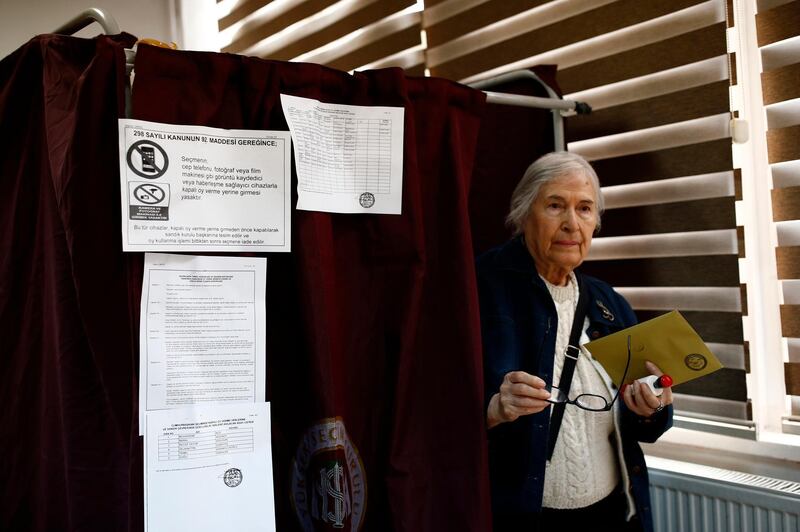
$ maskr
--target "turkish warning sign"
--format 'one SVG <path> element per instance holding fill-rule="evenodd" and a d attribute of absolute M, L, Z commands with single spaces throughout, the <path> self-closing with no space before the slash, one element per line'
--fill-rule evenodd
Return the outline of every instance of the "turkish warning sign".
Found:
<path fill-rule="evenodd" d="M 290 187 L 291 181 L 290 134 L 282 131 L 230 130 L 193 126 L 179 126 L 120 118 L 119 123 L 123 251 L 290 251 Z"/>

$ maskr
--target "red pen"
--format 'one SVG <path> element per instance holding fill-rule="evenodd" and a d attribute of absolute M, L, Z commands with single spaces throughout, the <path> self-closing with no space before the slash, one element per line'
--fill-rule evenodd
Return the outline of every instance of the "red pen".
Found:
<path fill-rule="evenodd" d="M 668 375 L 657 376 L 655 375 L 650 375 L 636 380 L 638 382 L 648 386 L 655 396 L 659 396 L 663 393 L 663 388 L 671 387 L 673 383 L 673 379 Z M 625 383 L 620 391 L 623 395 L 629 385 Z"/>
<path fill-rule="evenodd" d="M 674 380 L 667 374 L 659 376 L 651 375 L 636 380 L 642 384 L 647 385 L 656 396 L 660 396 L 665 388 L 672 386 Z"/>

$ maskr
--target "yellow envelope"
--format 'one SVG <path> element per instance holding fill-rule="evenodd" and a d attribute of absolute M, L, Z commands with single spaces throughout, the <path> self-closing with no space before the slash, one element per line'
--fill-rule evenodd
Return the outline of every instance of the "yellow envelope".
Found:
<path fill-rule="evenodd" d="M 723 367 L 717 358 L 710 351 L 700 337 L 678 311 L 676 310 L 583 345 L 603 366 L 615 384 L 619 384 L 624 372 L 627 359 L 627 338 L 631 336 L 631 362 L 625 379 L 627 383 L 650 374 L 645 367 L 645 361 L 649 360 L 654 363 L 666 374 L 672 377 L 674 386 L 713 372 Z"/>

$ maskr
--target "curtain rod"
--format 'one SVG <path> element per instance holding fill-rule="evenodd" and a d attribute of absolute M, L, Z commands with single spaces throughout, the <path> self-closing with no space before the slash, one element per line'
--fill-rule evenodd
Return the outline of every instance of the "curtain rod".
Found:
<path fill-rule="evenodd" d="M 517 70 L 468 84 L 473 88 L 486 91 L 488 103 L 493 103 L 567 111 L 573 111 L 579 114 L 591 114 L 591 108 L 587 103 L 570 100 L 565 100 L 559 96 L 557 92 L 533 72 L 529 70 Z M 544 88 L 550 97 L 548 98 L 493 92 L 484 90 L 501 85 L 519 80 L 536 82 Z"/>
<path fill-rule="evenodd" d="M 487 103 L 511 105 L 565 111 L 574 111 L 578 114 L 590 114 L 591 108 L 587 103 L 570 100 L 566 100 L 558 98 L 548 98 L 497 92 L 488 91 L 484 91 L 487 96 Z"/>
<path fill-rule="evenodd" d="M 565 151 L 564 125 L 563 120 L 564 116 L 573 112 L 579 114 L 591 114 L 591 108 L 587 103 L 561 99 L 556 91 L 530 70 L 518 70 L 469 84 L 472 88 L 483 90 L 487 96 L 487 103 L 546 109 L 551 110 L 553 123 L 554 145 L 554 151 Z M 548 98 L 497 92 L 486 91 L 486 89 L 516 81 L 524 81 L 533 82 L 544 88 L 550 97 Z"/>
<path fill-rule="evenodd" d="M 590 114 L 592 108 L 586 103 L 563 99 L 546 83 L 530 70 L 521 70 L 507 73 L 491 78 L 470 84 L 472 88 L 482 90 L 487 94 L 487 103 L 546 109 L 551 109 L 553 115 L 554 137 L 554 149 L 559 150 L 565 150 L 562 113 Z M 109 14 L 99 8 L 89 8 L 53 31 L 53 33 L 71 35 L 96 22 L 102 27 L 105 34 L 119 34 L 120 30 L 116 20 Z M 546 98 L 489 91 L 484 90 L 491 87 L 518 80 L 524 80 L 533 81 L 545 88 L 550 97 Z M 132 69 L 135 51 L 126 49 L 126 69 L 129 75 Z M 129 105 L 126 101 L 126 112 Z"/>
<path fill-rule="evenodd" d="M 101 9 L 97 8 L 89 8 L 53 31 L 53 33 L 58 34 L 71 35 L 90 25 L 92 22 L 96 22 L 102 27 L 105 34 L 117 34 L 121 32 L 116 21 L 112 16 Z"/>

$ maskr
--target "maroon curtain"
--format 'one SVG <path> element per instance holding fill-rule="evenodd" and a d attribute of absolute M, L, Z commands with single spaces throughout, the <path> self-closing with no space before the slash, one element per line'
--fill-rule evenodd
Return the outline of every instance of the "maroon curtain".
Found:
<path fill-rule="evenodd" d="M 511 232 L 505 225 L 505 218 L 509 211 L 510 199 L 514 189 L 529 165 L 540 156 L 554 150 L 554 139 L 552 115 L 550 110 L 505 105 L 489 104 L 483 117 L 470 194 L 470 215 L 472 236 L 476 255 L 501 244 L 510 238 Z M 550 97 L 545 88 L 534 80 L 528 78 L 509 82 L 487 89 L 492 91 L 542 97 Z M 555 78 L 557 68 L 553 65 L 543 65 L 531 69 L 537 76 L 560 94 Z"/>
<path fill-rule="evenodd" d="M 131 259 L 121 253 L 116 121 L 123 113 L 124 65 L 123 46 L 133 44 L 129 35 L 91 40 L 52 36 L 39 36 L 0 62 L 0 251 L 0 520 L 1 530 L 128 530 L 131 507 L 131 476 L 132 410 L 136 342 L 130 319 L 138 298 L 129 288 Z"/>
<path fill-rule="evenodd" d="M 316 477 L 333 463 L 346 469 L 349 489 L 346 520 L 366 531 L 483 531 L 489 528 L 479 331 L 468 208 L 471 175 L 484 99 L 482 93 L 442 80 L 407 77 L 397 68 L 351 75 L 315 65 L 272 62 L 231 55 L 163 50 L 143 45 L 137 55 L 132 118 L 227 128 L 288 130 L 279 102 L 280 92 L 338 103 L 405 107 L 403 212 L 402 216 L 292 212 L 292 254 L 268 254 L 267 309 L 268 399 L 272 401 L 275 484 L 279 531 L 333 529 L 314 513 Z M 0 530 L 142 530 L 142 452 L 137 430 L 138 309 L 141 286 L 141 254 L 121 254 L 116 119 L 122 114 L 123 73 L 122 45 L 108 37 L 92 41 L 42 36 L 0 64 L 0 115 L 2 122 L 0 225 L 0 328 L 3 346 L 0 385 L 3 499 L 0 503 Z"/>

